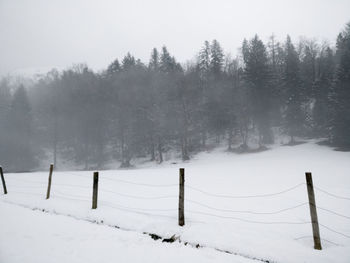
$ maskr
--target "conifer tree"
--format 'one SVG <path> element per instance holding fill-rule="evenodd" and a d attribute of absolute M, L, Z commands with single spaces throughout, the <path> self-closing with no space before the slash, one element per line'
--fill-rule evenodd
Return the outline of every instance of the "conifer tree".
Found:
<path fill-rule="evenodd" d="M 330 98 L 332 91 L 333 80 L 335 67 L 335 63 L 333 51 L 330 47 L 325 47 L 320 53 L 320 55 L 317 61 L 318 66 L 318 70 L 317 77 L 314 83 L 313 89 L 315 102 L 313 108 L 314 136 L 329 136 L 329 122 L 331 118 L 331 102 Z"/>
<path fill-rule="evenodd" d="M 247 41 L 243 41 L 242 51 L 245 64 L 244 72 L 246 81 L 250 91 L 254 120 L 257 125 L 259 136 L 259 145 L 261 146 L 266 143 L 273 143 L 273 137 L 270 126 L 271 95 L 271 85 L 270 83 L 271 77 L 269 69 L 266 49 L 262 41 L 256 35 L 248 44 Z"/>
<path fill-rule="evenodd" d="M 303 124 L 302 103 L 302 89 L 300 79 L 300 64 L 299 60 L 298 55 L 292 42 L 291 43 L 291 39 L 288 35 L 285 45 L 285 64 L 283 76 L 284 88 L 283 86 L 284 91 L 285 103 L 286 107 L 285 112 L 285 126 L 288 134 L 290 135 L 292 145 L 295 141 L 295 137 L 300 131 L 300 129 Z"/>
<path fill-rule="evenodd" d="M 28 97 L 27 92 L 22 84 L 14 93 L 9 113 L 10 123 L 10 128 L 11 134 L 8 139 L 10 145 L 8 153 L 10 157 L 11 162 L 9 168 L 16 171 L 24 171 L 32 169 L 37 163 L 35 159 L 35 152 L 33 148 L 32 141 L 33 134 L 32 119 L 31 108 Z"/>
<path fill-rule="evenodd" d="M 350 23 L 348 23 L 345 28 L 343 32 L 339 34 L 336 45 L 337 45 L 336 57 L 337 61 L 337 65 L 336 69 L 335 78 L 333 100 L 334 113 L 333 117 L 332 132 L 332 140 L 335 145 L 346 148 L 350 148 L 350 136 L 349 138 L 350 130 Z"/>
<path fill-rule="evenodd" d="M 223 50 L 222 49 L 219 42 L 218 41 L 214 39 L 210 47 L 210 67 L 214 80 L 219 78 L 223 68 L 224 58 Z"/>

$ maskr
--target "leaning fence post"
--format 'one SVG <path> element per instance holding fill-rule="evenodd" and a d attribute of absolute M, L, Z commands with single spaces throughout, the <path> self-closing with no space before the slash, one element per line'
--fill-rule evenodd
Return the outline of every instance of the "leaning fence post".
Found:
<path fill-rule="evenodd" d="M 99 174 L 98 172 L 94 172 L 93 175 L 93 190 L 92 205 L 92 209 L 96 209 L 97 207 L 98 188 L 98 180 Z"/>
<path fill-rule="evenodd" d="M 185 172 L 184 168 L 180 168 L 179 171 L 179 198 L 178 217 L 178 222 L 179 226 L 183 226 L 185 225 L 184 208 L 184 188 L 185 176 Z"/>
<path fill-rule="evenodd" d="M 3 170 L 1 166 L 0 167 L 0 171 L 1 177 L 3 188 L 4 194 L 7 194 L 7 190 L 5 180 L 3 173 Z"/>
<path fill-rule="evenodd" d="M 310 172 L 306 172 L 305 174 L 306 176 L 306 180 L 308 195 L 310 212 L 312 225 L 314 244 L 314 249 L 321 250 L 322 250 L 321 243 L 319 228 L 317 213 L 315 198 L 313 184 L 312 178 L 312 174 Z"/>
<path fill-rule="evenodd" d="M 53 166 L 54 168 L 53 164 L 50 164 L 49 176 L 48 181 L 48 185 L 47 190 L 46 199 L 49 199 L 50 198 L 51 184 L 52 180 Z"/>

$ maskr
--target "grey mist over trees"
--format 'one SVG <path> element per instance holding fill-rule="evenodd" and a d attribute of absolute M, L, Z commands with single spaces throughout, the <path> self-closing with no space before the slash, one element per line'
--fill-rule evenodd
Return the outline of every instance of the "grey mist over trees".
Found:
<path fill-rule="evenodd" d="M 266 44 L 257 35 L 242 41 L 241 54 L 236 58 L 227 57 L 218 40 L 206 41 L 199 48 L 195 59 L 184 65 L 180 64 L 166 47 L 151 49 L 149 62 L 144 62 L 128 53 L 120 60 L 111 58 L 111 64 L 102 72 L 95 72 L 83 63 L 62 71 L 52 70 L 29 87 L 14 83 L 10 78 L 3 78 L 0 83 L 0 162 L 8 171 L 23 171 L 36 169 L 42 160 L 50 159 L 59 169 L 61 161 L 73 162 L 76 167 L 82 169 L 104 168 L 107 163 L 118 161 L 121 167 L 131 167 L 135 159 L 141 158 L 156 163 L 162 163 L 170 152 L 185 161 L 200 151 L 205 151 L 216 145 L 226 144 L 228 151 L 243 152 L 266 149 L 274 140 L 277 129 L 289 136 L 291 145 L 297 143 L 299 138 L 325 138 L 328 144 L 344 149 L 350 149 L 350 24 L 347 24 L 336 40 L 336 47 L 308 40 L 294 41 L 288 35 L 281 44 L 272 36 Z"/>

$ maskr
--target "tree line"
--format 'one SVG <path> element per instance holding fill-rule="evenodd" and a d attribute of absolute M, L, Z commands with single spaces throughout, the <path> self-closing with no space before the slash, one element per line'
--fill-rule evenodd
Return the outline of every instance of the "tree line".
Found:
<path fill-rule="evenodd" d="M 162 163 L 167 152 L 176 152 L 184 160 L 189 160 L 194 153 L 208 149 L 211 145 L 226 143 L 229 151 L 248 152 L 254 147 L 258 150 L 265 150 L 267 145 L 274 143 L 275 130 L 279 129 L 289 136 L 291 145 L 298 143 L 296 137 L 327 138 L 326 143 L 345 149 L 350 149 L 350 22 L 336 39 L 336 47 L 304 38 L 295 44 L 289 36 L 281 43 L 272 35 L 266 44 L 256 35 L 248 40 L 244 39 L 239 55 L 235 58 L 225 54 L 218 40 L 205 41 L 194 60 L 184 64 L 179 63 L 166 47 L 152 49 L 149 63 L 144 63 L 129 53 L 120 61 L 116 58 L 103 72 L 95 72 L 86 65 L 80 64 L 62 71 L 52 70 L 28 88 L 21 84 L 16 86 L 7 78 L 3 78 L 0 83 L 0 161 L 7 170 L 22 171 L 35 169 L 41 160 L 49 155 L 56 166 L 60 166 L 59 159 L 71 160 L 78 166 L 85 169 L 100 168 L 112 160 L 120 160 L 120 167 L 130 167 L 134 158 L 147 158 L 151 161 Z"/>

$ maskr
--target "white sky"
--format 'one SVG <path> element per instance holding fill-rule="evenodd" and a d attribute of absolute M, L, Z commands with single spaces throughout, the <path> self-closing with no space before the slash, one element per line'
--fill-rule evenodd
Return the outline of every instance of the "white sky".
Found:
<path fill-rule="evenodd" d="M 244 37 L 251 38 L 256 32 L 265 42 L 273 32 L 282 41 L 288 33 L 295 41 L 302 35 L 320 40 L 328 39 L 333 44 L 337 35 L 350 20 L 350 0 L 171 0 L 58 0 L 0 0 L 0 75 L 28 69 L 39 68 L 49 69 L 53 67 L 64 68 L 83 61 L 96 70 L 104 69 L 116 57 L 121 58 L 129 51 L 137 57 L 147 62 L 152 48 L 166 45 L 171 53 L 181 62 L 191 59 L 200 48 L 205 40 L 218 39 L 225 51 L 235 54 Z"/>

